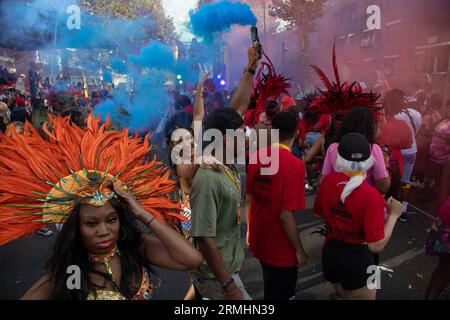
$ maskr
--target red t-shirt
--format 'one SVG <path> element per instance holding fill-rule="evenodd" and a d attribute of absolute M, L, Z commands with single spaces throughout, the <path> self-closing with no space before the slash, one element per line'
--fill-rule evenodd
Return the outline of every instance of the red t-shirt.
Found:
<path fill-rule="evenodd" d="M 249 220 L 249 247 L 256 258 L 266 264 L 278 267 L 292 267 L 297 265 L 296 253 L 294 248 L 285 232 L 280 219 L 281 211 L 293 211 L 305 209 L 305 167 L 302 161 L 285 149 L 276 147 L 262 148 L 258 153 L 259 158 L 258 164 L 253 164 L 257 154 L 252 155 L 247 173 L 247 182 L 246 193 L 252 198 Z M 278 171 L 272 175 L 261 175 L 261 168 L 270 167 L 271 163 L 262 166 L 261 162 L 265 163 L 264 157 L 271 154 L 275 148 L 279 149 L 278 165 Z"/>
<path fill-rule="evenodd" d="M 342 192 L 349 177 L 342 173 L 334 172 L 324 177 L 320 185 L 314 207 L 314 214 L 323 216 L 327 226 L 327 240 L 333 238 L 347 243 L 360 244 L 377 242 L 385 238 L 384 230 L 386 202 L 377 190 L 371 186 L 365 181 L 347 197 L 345 204 L 341 204 L 340 197 Z"/>
<path fill-rule="evenodd" d="M 400 149 L 407 149 L 411 147 L 413 143 L 413 136 L 411 130 L 406 122 L 401 120 L 396 119 L 392 117 L 386 117 L 386 123 L 381 124 L 379 129 L 379 133 L 377 137 L 377 143 L 381 146 L 388 145 L 393 148 Z"/>

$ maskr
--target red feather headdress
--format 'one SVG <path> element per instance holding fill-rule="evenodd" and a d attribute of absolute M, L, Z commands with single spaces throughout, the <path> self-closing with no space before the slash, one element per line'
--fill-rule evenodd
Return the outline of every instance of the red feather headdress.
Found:
<path fill-rule="evenodd" d="M 356 107 L 365 107 L 369 108 L 378 116 L 382 107 L 378 101 L 380 97 L 380 95 L 373 92 L 368 93 L 364 91 L 358 82 L 354 82 L 350 84 L 347 82 L 342 83 L 339 74 L 336 58 L 336 46 L 334 43 L 332 56 L 333 64 L 333 68 L 336 82 L 331 82 L 322 70 L 316 66 L 311 65 L 327 89 L 324 91 L 318 89 L 321 94 L 313 100 L 310 106 L 310 112 L 320 113 L 334 115 L 338 113 L 346 113 Z"/>
<path fill-rule="evenodd" d="M 270 100 L 274 100 L 278 99 L 280 95 L 284 93 L 289 95 L 288 90 L 291 86 L 288 79 L 283 76 L 276 73 L 275 68 L 272 62 L 265 53 L 264 56 L 267 60 L 267 62 L 263 62 L 259 71 L 256 77 L 253 84 L 253 98 L 256 99 L 256 109 L 260 110 L 262 111 L 266 102 Z"/>

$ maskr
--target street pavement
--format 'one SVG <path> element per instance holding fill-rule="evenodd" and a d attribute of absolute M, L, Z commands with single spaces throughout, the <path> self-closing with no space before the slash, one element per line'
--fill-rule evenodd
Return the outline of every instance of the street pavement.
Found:
<path fill-rule="evenodd" d="M 432 220 L 423 213 L 417 212 L 410 215 L 408 223 L 397 225 L 391 240 L 386 250 L 381 254 L 380 263 L 393 270 L 393 273 L 382 272 L 381 285 L 377 298 L 383 300 L 420 300 L 424 299 L 429 280 L 433 271 L 437 264 L 438 258 L 425 255 L 424 247 L 427 229 L 431 226 Z M 45 237 L 35 234 L 0 247 L 0 299 L 19 299 L 44 273 L 44 265 L 51 252 L 52 245 L 56 236 L 56 230 L 52 237 Z M 323 279 L 320 260 L 320 255 L 324 237 L 310 234 L 322 225 L 322 221 L 315 219 L 311 211 L 315 195 L 311 194 L 307 198 L 307 210 L 296 215 L 302 240 L 309 255 L 308 265 L 303 269 L 299 271 L 299 276 L 296 299 L 305 300 L 328 300 L 334 292 L 333 287 Z M 176 272 L 156 269 L 156 275 L 161 281 L 160 287 L 154 299 L 173 300 L 179 300 L 183 298 L 189 286 L 189 278 L 187 272 Z M 262 270 L 257 260 L 246 249 L 246 258 L 241 271 L 241 277 L 250 295 L 255 299 L 263 299 Z M 441 299 L 450 300 L 450 287 L 444 291 Z M 246 227 L 245 220 L 242 226 L 244 232 Z"/>

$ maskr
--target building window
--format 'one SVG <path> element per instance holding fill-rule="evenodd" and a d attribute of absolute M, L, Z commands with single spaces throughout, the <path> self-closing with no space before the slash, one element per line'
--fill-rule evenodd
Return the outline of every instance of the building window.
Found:
<path fill-rule="evenodd" d="M 436 61 L 435 70 L 434 70 L 436 73 L 447 72 L 449 67 L 449 60 L 450 60 L 447 48 L 440 48 L 436 50 L 435 59 Z"/>

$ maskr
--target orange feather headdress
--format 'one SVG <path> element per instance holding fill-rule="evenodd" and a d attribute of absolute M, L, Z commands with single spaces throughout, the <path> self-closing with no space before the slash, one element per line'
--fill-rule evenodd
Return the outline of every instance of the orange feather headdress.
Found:
<path fill-rule="evenodd" d="M 143 142 L 136 136 L 130 137 L 127 130 L 121 132 L 108 129 L 110 125 L 108 120 L 106 124 L 100 124 L 100 119 L 90 114 L 86 128 L 82 129 L 70 124 L 70 118 L 49 116 L 48 122 L 44 124 L 45 139 L 31 124 L 26 123 L 23 135 L 14 130 L 8 135 L 0 135 L 0 245 L 22 237 L 39 229 L 46 223 L 60 223 L 67 219 L 75 203 L 82 202 L 97 206 L 102 206 L 115 195 L 111 188 L 111 183 L 117 184 L 131 192 L 143 207 L 161 221 L 172 224 L 178 219 L 185 220 L 179 213 L 180 207 L 169 198 L 168 194 L 176 189 L 176 182 L 169 179 L 169 172 L 158 161 L 148 159 L 147 155 L 151 149 L 147 136 Z"/>

